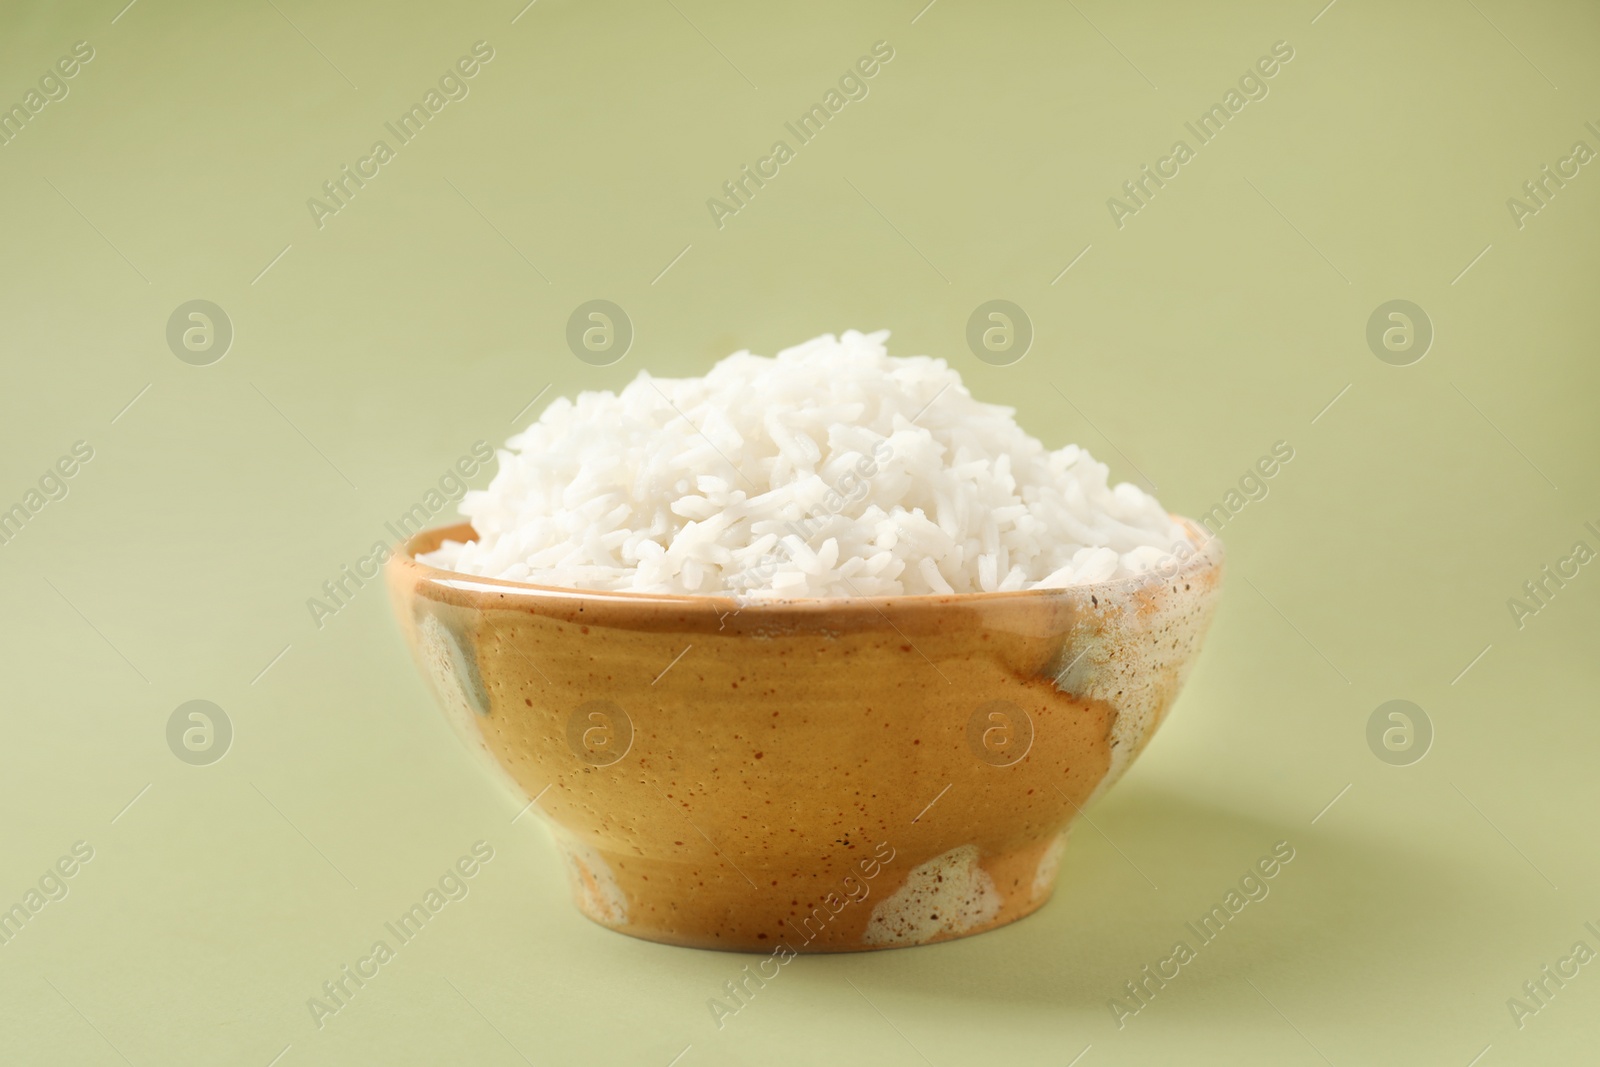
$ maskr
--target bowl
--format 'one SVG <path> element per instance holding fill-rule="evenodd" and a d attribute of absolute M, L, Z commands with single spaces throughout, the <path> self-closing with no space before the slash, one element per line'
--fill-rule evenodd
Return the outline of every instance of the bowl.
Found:
<path fill-rule="evenodd" d="M 993 929 L 1033 913 L 1050 898 L 1068 833 L 1082 809 L 1115 783 L 1167 714 L 1199 649 L 1220 592 L 1222 545 L 1187 519 L 1197 549 L 1143 576 L 1055 590 L 752 602 L 717 596 L 663 595 L 542 587 L 439 570 L 415 559 L 443 542 L 476 536 L 468 524 L 419 532 L 384 565 L 392 603 L 409 648 L 456 730 L 524 808 L 531 804 L 551 829 L 580 911 L 597 923 L 630 935 L 675 945 L 775 953 L 867 950 L 935 942 Z"/>

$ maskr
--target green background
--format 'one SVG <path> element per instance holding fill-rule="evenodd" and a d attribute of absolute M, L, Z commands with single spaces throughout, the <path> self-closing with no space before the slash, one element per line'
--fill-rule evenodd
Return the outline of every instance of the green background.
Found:
<path fill-rule="evenodd" d="M 1595 351 L 1600 175 L 1591 163 L 1519 230 L 1505 201 L 1600 123 L 1600 10 L 1575 2 L 1113 4 L 827 3 L 774 7 L 715 2 L 381 4 L 107 2 L 0 14 L 0 103 L 16 101 L 79 39 L 96 55 L 0 155 L 5 390 L 0 395 L 0 507 L 17 502 L 78 439 L 95 456 L 0 554 L 5 589 L 2 903 L 12 903 L 79 839 L 96 855 L 0 954 L 0 1061 L 95 1064 L 668 1063 L 1369 1064 L 1570 1063 L 1595 1057 L 1600 963 L 1591 963 L 1519 1030 L 1505 1003 L 1600 921 L 1595 702 L 1600 565 L 1589 564 L 1519 630 L 1505 602 L 1600 522 Z M 480 439 L 500 444 L 532 397 L 619 386 L 639 371 L 690 375 L 740 346 L 764 352 L 847 327 L 893 329 L 892 352 L 939 354 L 1053 447 L 1075 440 L 1188 515 L 1207 511 L 1280 439 L 1296 456 L 1224 530 L 1232 572 L 1208 645 L 1169 724 L 1072 840 L 1056 899 L 1034 918 L 970 940 L 883 954 L 797 960 L 719 1031 L 705 1005 L 747 960 L 638 942 L 580 919 L 544 831 L 467 758 L 413 670 L 376 585 L 317 629 L 305 604 Z M 1278 840 L 1298 850 L 1271 890 L 1120 1031 L 1106 1004 Z M 480 838 L 496 850 L 471 887 L 319 1031 L 305 1003 Z M 705 203 L 881 39 L 896 51 L 869 87 L 719 231 Z M 496 51 L 469 87 L 320 230 L 305 205 L 479 39 Z M 1136 217 L 1114 226 L 1105 203 L 1281 39 L 1295 57 Z M 979 363 L 963 340 L 972 309 L 994 297 L 1020 304 L 1037 330 L 1027 358 L 1004 368 Z M 625 360 L 595 369 L 566 350 L 568 314 L 595 297 L 622 305 L 638 333 Z M 1391 298 L 1417 302 L 1437 333 L 1421 362 L 1391 367 L 1366 346 L 1367 317 Z M 186 766 L 165 742 L 172 710 L 197 697 L 225 708 L 236 734 L 220 763 Z M 192 298 L 224 307 L 236 336 L 221 362 L 192 367 L 167 348 L 167 317 Z M 1422 762 L 1391 767 L 1367 748 L 1368 716 L 1397 697 L 1421 706 L 1436 734 Z"/>

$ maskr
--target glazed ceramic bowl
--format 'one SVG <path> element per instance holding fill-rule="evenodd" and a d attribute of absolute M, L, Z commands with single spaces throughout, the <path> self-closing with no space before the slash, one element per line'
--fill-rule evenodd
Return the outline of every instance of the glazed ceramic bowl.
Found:
<path fill-rule="evenodd" d="M 1166 715 L 1200 646 L 1220 590 L 1222 545 L 1189 522 L 1200 549 L 1155 575 L 1059 590 L 789 601 L 756 606 L 725 597 L 618 593 L 540 587 L 437 570 L 414 559 L 447 539 L 472 539 L 470 525 L 419 533 L 385 564 L 393 605 L 414 656 L 458 732 L 519 799 L 544 817 L 567 864 L 576 904 L 593 921 L 630 935 L 679 945 L 753 951 L 849 951 L 928 943 L 988 930 L 1029 915 L 1050 897 L 1067 833 L 1081 809 L 1115 782 Z"/>

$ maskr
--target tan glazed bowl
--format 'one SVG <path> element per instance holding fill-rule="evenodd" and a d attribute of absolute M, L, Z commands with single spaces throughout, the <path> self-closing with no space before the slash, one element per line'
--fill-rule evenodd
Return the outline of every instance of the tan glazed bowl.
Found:
<path fill-rule="evenodd" d="M 1200 548 L 1150 576 L 1057 590 L 745 603 L 726 597 L 636 594 L 549 588 L 440 571 L 414 559 L 448 539 L 473 539 L 470 525 L 421 532 L 385 564 L 393 605 L 412 652 L 461 736 L 549 826 L 565 859 L 577 907 L 597 923 L 634 936 L 680 945 L 750 951 L 850 951 L 929 943 L 992 929 L 1032 913 L 1050 897 L 1067 833 L 1081 808 L 1115 782 L 1166 715 L 1200 646 L 1219 594 L 1223 548 L 1189 522 Z"/>

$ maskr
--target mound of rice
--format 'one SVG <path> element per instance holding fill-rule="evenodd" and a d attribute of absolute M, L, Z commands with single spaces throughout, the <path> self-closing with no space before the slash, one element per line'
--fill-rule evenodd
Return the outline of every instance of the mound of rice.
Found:
<path fill-rule="evenodd" d="M 740 351 L 718 362 L 703 378 L 659 379 L 642 372 L 620 392 L 588 392 L 554 401 L 498 454 L 499 470 L 486 490 L 467 492 L 459 508 L 479 535 L 475 543 L 446 542 L 422 561 L 452 571 L 544 585 L 644 592 L 739 595 L 754 599 L 1002 591 L 1095 582 L 1140 573 L 1167 557 L 1187 536 L 1155 499 L 1128 482 L 1108 487 L 1108 468 L 1074 444 L 1052 452 L 1018 426 L 1012 408 L 975 401 L 941 358 L 888 356 L 886 331 L 840 336 L 825 335 L 767 358 Z"/>

